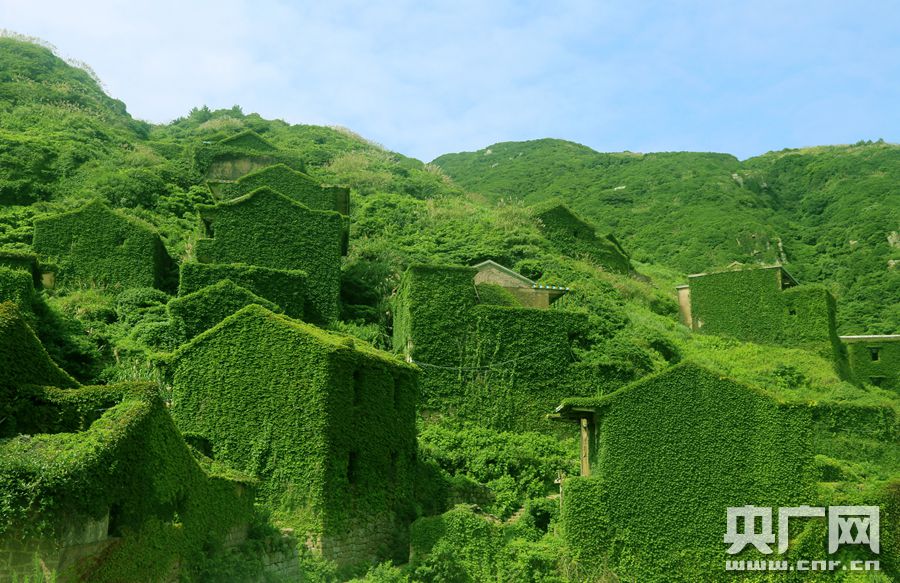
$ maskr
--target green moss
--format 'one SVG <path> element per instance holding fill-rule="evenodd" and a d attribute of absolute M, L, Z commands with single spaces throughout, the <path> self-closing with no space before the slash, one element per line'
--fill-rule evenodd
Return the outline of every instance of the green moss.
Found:
<path fill-rule="evenodd" d="M 179 296 L 186 296 L 227 279 L 257 295 L 279 306 L 288 316 L 305 320 L 306 309 L 307 272 L 296 270 L 284 270 L 240 264 L 217 264 L 187 263 L 182 266 L 179 287 Z"/>
<path fill-rule="evenodd" d="M 34 221 L 34 250 L 45 257 L 52 258 L 58 265 L 57 279 L 59 283 L 109 286 L 117 291 L 131 287 L 149 287 L 166 288 L 171 286 L 173 264 L 158 234 L 149 225 L 111 210 L 99 201 L 94 201 L 76 210 L 40 219 Z"/>
<path fill-rule="evenodd" d="M 577 559 L 600 570 L 607 563 L 619 576 L 644 581 L 696 581 L 722 569 L 726 546 L 723 541 L 726 507 L 752 505 L 768 507 L 789 506 L 814 503 L 813 429 L 809 407 L 780 404 L 763 392 L 738 383 L 690 363 L 683 363 L 595 401 L 572 400 L 566 404 L 594 409 L 590 440 L 594 449 L 591 478 L 569 478 L 564 484 L 562 513 L 565 537 Z"/>
<path fill-rule="evenodd" d="M 411 479 L 415 463 L 415 418 L 416 384 L 413 368 L 352 338 L 335 335 L 251 304 L 179 349 L 170 359 L 174 391 L 172 414 L 183 431 L 202 436 L 211 443 L 214 457 L 260 478 L 260 497 L 273 508 L 280 522 L 316 536 L 343 538 L 355 525 L 383 521 L 385 516 L 395 516 L 397 538 L 387 545 L 395 552 L 404 545 L 404 523 L 408 523 L 412 510 Z"/>
<path fill-rule="evenodd" d="M 248 305 L 255 304 L 260 305 L 274 312 L 281 312 L 281 308 L 229 280 L 225 279 L 217 283 L 190 294 L 173 299 L 168 305 L 168 311 L 175 327 L 183 333 L 185 339 L 190 339 L 202 332 L 211 328 L 228 316 Z"/>
<path fill-rule="evenodd" d="M 301 269 L 307 272 L 311 284 L 307 290 L 308 309 L 306 315 L 309 321 L 322 324 L 337 319 L 338 313 L 341 257 L 343 250 L 343 219 L 338 213 L 312 210 L 270 189 L 262 188 L 240 198 L 212 206 L 201 207 L 201 213 L 214 238 L 197 241 L 197 257 L 201 263 L 240 263 L 287 270 Z"/>

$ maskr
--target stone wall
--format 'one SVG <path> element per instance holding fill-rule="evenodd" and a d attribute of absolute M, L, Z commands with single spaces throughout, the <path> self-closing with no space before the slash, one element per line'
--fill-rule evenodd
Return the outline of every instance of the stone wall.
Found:
<path fill-rule="evenodd" d="M 398 524 L 393 515 L 386 514 L 359 519 L 341 536 L 309 534 L 305 546 L 313 552 L 342 566 L 370 563 L 374 564 L 388 558 L 392 558 L 393 552 L 398 546 L 399 537 L 405 531 L 404 527 Z M 404 547 L 407 541 L 402 541 Z"/>
<path fill-rule="evenodd" d="M 82 559 L 100 554 L 111 543 L 117 539 L 108 536 L 108 513 L 98 520 L 88 519 L 73 525 L 58 539 L 21 541 L 17 540 L 3 540 L 0 544 L 0 581 L 22 580 L 42 575 L 48 579 L 55 574 L 61 582 L 67 580 L 65 576 Z"/>

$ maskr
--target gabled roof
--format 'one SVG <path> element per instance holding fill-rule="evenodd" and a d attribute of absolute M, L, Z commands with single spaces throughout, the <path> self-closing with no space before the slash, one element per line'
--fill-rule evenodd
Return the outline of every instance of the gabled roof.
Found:
<path fill-rule="evenodd" d="M 728 381 L 755 393 L 778 402 L 774 396 L 759 387 L 731 378 L 700 364 L 689 361 L 685 361 L 654 374 L 649 375 L 625 386 L 609 394 L 596 397 L 574 397 L 566 399 L 556 408 L 550 418 L 563 419 L 568 419 L 580 417 L 585 413 L 594 413 L 613 405 L 623 396 L 635 391 L 639 391 L 645 386 L 662 377 L 678 374 L 683 371 L 709 376 Z"/>
<path fill-rule="evenodd" d="M 495 268 L 514 278 L 523 283 L 525 287 L 537 287 L 537 283 L 518 273 L 491 260 L 487 260 L 472 266 L 479 271 L 482 271 L 488 268 Z"/>
<path fill-rule="evenodd" d="M 42 216 L 35 219 L 35 223 L 51 223 L 59 220 L 63 220 L 84 215 L 95 214 L 104 214 L 130 226 L 153 234 L 158 235 L 157 230 L 150 224 L 138 218 L 126 215 L 115 209 L 110 208 L 106 203 L 99 199 L 94 199 L 79 207 L 72 210 L 51 215 Z"/>
<path fill-rule="evenodd" d="M 244 149 L 263 151 L 275 151 L 277 148 L 254 131 L 250 130 L 246 130 L 220 140 L 217 144 L 238 147 Z"/>
<path fill-rule="evenodd" d="M 71 376 L 56 365 L 32 330 L 24 320 L 18 308 L 11 302 L 0 303 L 0 386 L 29 384 L 42 385 L 51 385 L 61 387 L 75 387 L 79 384 Z"/>
<path fill-rule="evenodd" d="M 273 312 L 259 305 L 253 304 L 241 309 L 212 328 L 200 334 L 170 355 L 166 360 L 176 361 L 187 352 L 200 345 L 233 328 L 241 328 L 247 322 L 264 323 L 263 330 L 273 333 L 277 328 L 286 329 L 305 336 L 320 344 L 324 351 L 354 350 L 389 364 L 411 368 L 415 368 L 392 354 L 376 349 L 364 341 L 351 336 L 327 331 L 312 325 Z"/>
<path fill-rule="evenodd" d="M 748 266 L 739 262 L 733 262 L 724 269 L 716 271 L 691 274 L 687 276 L 689 279 L 701 277 L 714 274 L 738 272 L 757 269 L 768 270 L 776 269 L 781 270 L 783 278 L 787 280 L 787 283 L 790 287 L 799 285 L 798 281 L 780 264 L 770 265 L 754 265 Z"/>
<path fill-rule="evenodd" d="M 216 212 L 220 209 L 240 206 L 257 198 L 266 199 L 293 206 L 298 210 L 308 213 L 325 213 L 340 217 L 340 214 L 335 211 L 312 209 L 304 204 L 268 187 L 261 187 L 245 195 L 230 200 L 219 202 L 214 205 L 197 205 L 202 218 L 212 220 Z"/>

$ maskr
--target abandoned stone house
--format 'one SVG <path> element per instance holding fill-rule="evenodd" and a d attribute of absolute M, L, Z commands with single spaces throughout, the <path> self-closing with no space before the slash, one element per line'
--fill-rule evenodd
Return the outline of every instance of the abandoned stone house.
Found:
<path fill-rule="evenodd" d="M 840 336 L 841 340 L 847 348 L 851 370 L 855 378 L 863 382 L 867 382 L 873 385 L 889 389 L 900 390 L 900 333 L 891 335 L 858 335 Z"/>
<path fill-rule="evenodd" d="M 168 289 L 174 285 L 176 267 L 157 232 L 150 225 L 111 209 L 99 201 L 93 201 L 76 210 L 34 220 L 33 249 L 40 257 L 56 266 L 55 280 L 63 282 L 102 285 L 117 289 L 133 287 L 153 287 Z M 45 282 L 52 283 L 53 276 L 45 276 Z"/>
<path fill-rule="evenodd" d="M 539 284 L 524 276 L 491 260 L 487 260 L 473 266 L 477 271 L 474 278 L 476 287 L 480 284 L 490 284 L 500 286 L 517 298 L 523 307 L 546 309 L 570 289 L 566 287 Z"/>
<path fill-rule="evenodd" d="M 745 268 L 736 264 L 731 270 L 690 275 L 688 286 L 678 286 L 679 309 L 684 323 L 696 332 L 732 337 L 740 340 L 810 350 L 832 361 L 841 376 L 849 377 L 846 354 L 837 335 L 834 296 L 822 285 L 801 285 L 780 265 Z"/>
<path fill-rule="evenodd" d="M 268 187 L 314 210 L 326 210 L 338 212 L 346 217 L 350 215 L 349 189 L 323 185 L 309 175 L 291 168 L 285 164 L 275 164 L 249 173 L 233 181 L 220 181 L 208 183 L 214 195 L 221 200 L 227 200 L 245 195 L 259 188 Z"/>
<path fill-rule="evenodd" d="M 416 368 L 347 336 L 340 336 L 251 304 L 177 350 L 170 361 L 174 392 L 172 414 L 181 430 L 217 460 L 260 479 L 259 496 L 270 505 L 279 521 L 305 536 L 307 547 L 344 565 L 406 556 L 409 524 L 415 513 L 411 506 L 416 446 Z"/>
<path fill-rule="evenodd" d="M 0 304 L 0 434 L 0 481 L 4 486 L 4 504 L 0 512 L 0 581 L 26 580 L 35 575 L 35 565 L 55 574 L 55 581 L 87 581 L 102 573 L 106 580 L 164 579 L 178 574 L 179 565 L 190 568 L 203 552 L 215 553 L 246 534 L 253 508 L 253 487 L 249 478 L 215 476 L 201 468 L 178 433 L 154 385 L 135 383 L 82 387 L 54 363 L 12 303 Z M 158 552 L 133 555 L 135 543 L 155 547 Z"/>
<path fill-rule="evenodd" d="M 539 229 L 558 251 L 571 257 L 588 260 L 606 270 L 621 273 L 629 273 L 633 271 L 628 254 L 615 237 L 610 234 L 601 236 L 596 233 L 595 227 L 581 218 L 558 199 L 550 199 L 531 208 L 532 214 L 537 220 Z"/>
<path fill-rule="evenodd" d="M 743 340 L 811 350 L 833 361 L 837 372 L 845 379 L 891 388 L 900 387 L 900 335 L 838 336 L 835 318 L 835 300 L 828 290 L 819 285 L 800 285 L 781 265 L 747 268 L 736 264 L 735 268 L 720 272 L 689 275 L 689 284 L 677 287 L 679 306 L 682 322 L 696 332 L 730 336 Z"/>
<path fill-rule="evenodd" d="M 484 262 L 474 267 L 413 265 L 403 276 L 394 301 L 394 348 L 409 361 L 421 366 L 422 407 L 427 410 L 445 411 L 504 429 L 548 429 L 543 412 L 564 396 L 574 393 L 594 394 L 597 386 L 591 382 L 579 382 L 588 376 L 575 359 L 573 350 L 586 337 L 587 315 L 546 308 L 567 290 L 563 287 L 540 287 L 518 274 L 493 262 Z"/>
<path fill-rule="evenodd" d="M 814 454 L 809 436 L 813 424 L 808 410 L 788 407 L 756 388 L 745 385 L 687 361 L 601 397 L 564 399 L 551 418 L 577 424 L 581 446 L 580 476 L 562 480 L 562 524 L 566 539 L 576 559 L 587 565 L 610 568 L 624 578 L 659 582 L 676 573 L 678 581 L 702 580 L 714 565 L 720 570 L 725 548 L 722 544 L 725 508 L 753 504 L 767 507 L 809 502 L 814 482 Z"/>
<path fill-rule="evenodd" d="M 322 324 L 335 320 L 338 315 L 341 257 L 347 251 L 344 219 L 339 213 L 312 209 L 268 188 L 260 188 L 244 196 L 210 206 L 201 206 L 199 210 L 209 238 L 199 240 L 196 247 L 197 261 L 209 264 L 243 264 L 283 270 L 301 270 L 307 274 L 309 284 L 306 290 L 306 315 L 311 322 Z"/>
<path fill-rule="evenodd" d="M 252 130 L 246 130 L 214 142 L 205 142 L 199 145 L 195 154 L 195 163 L 208 180 L 213 183 L 217 181 L 233 181 L 250 172 L 281 162 L 283 158 L 274 145 Z"/>

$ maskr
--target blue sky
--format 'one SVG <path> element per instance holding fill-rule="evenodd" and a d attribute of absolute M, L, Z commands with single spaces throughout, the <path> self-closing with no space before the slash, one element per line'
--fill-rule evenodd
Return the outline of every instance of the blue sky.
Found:
<path fill-rule="evenodd" d="M 552 137 L 574 140 L 600 151 L 720 151 L 746 158 L 769 150 L 881 138 L 900 142 L 900 3 L 893 1 L 604 1 L 342 1 L 293 2 L 226 0 L 207 2 L 156 0 L 151 2 L 0 0 L 0 26 L 53 43 L 62 55 L 90 63 L 111 95 L 125 102 L 134 117 L 164 123 L 204 103 L 214 109 L 239 104 L 246 111 L 290 122 L 345 126 L 389 148 L 427 161 L 442 153 L 479 149 L 496 142 Z"/>

